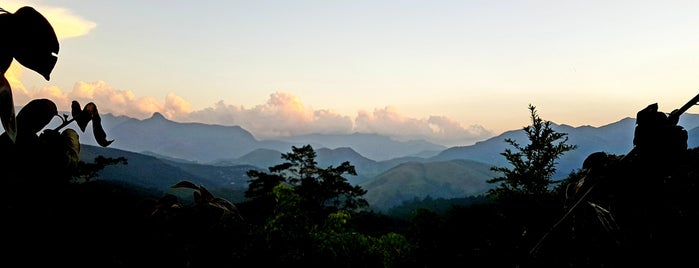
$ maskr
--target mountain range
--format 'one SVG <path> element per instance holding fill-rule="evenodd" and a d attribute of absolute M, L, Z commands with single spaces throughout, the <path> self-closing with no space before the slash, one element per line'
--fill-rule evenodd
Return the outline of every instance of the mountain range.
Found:
<path fill-rule="evenodd" d="M 383 135 L 357 133 L 342 135 L 317 134 L 289 137 L 277 140 L 257 140 L 253 134 L 237 126 L 228 126 L 174 122 L 155 112 L 152 117 L 142 120 L 121 116 L 103 115 L 102 123 L 109 138 L 116 140 L 107 148 L 97 147 L 89 129 L 80 138 L 84 148 L 80 154 L 86 161 L 100 154 L 109 157 L 122 156 L 130 160 L 127 166 L 111 166 L 100 172 L 100 178 L 128 181 L 143 186 L 172 191 L 167 188 L 180 180 L 189 180 L 219 190 L 232 200 L 240 200 L 247 185 L 246 171 L 252 169 L 266 170 L 270 166 L 282 163 L 281 154 L 291 151 L 291 147 L 311 144 L 317 152 L 317 162 L 320 167 L 336 166 L 347 160 L 356 168 L 358 175 L 347 178 L 350 183 L 359 185 L 368 191 L 366 198 L 375 209 L 387 209 L 404 201 L 416 198 L 451 198 L 482 194 L 492 186 L 484 181 L 498 175 L 489 170 L 491 166 L 508 166 L 501 153 L 511 146 L 504 141 L 509 138 L 523 144 L 529 142 L 521 129 L 508 131 L 494 137 L 467 146 L 447 147 L 425 141 L 399 141 Z M 568 144 L 578 145 L 576 149 L 563 155 L 558 161 L 555 179 L 563 179 L 572 171 L 580 168 L 582 162 L 590 153 L 601 151 L 613 154 L 625 154 L 631 149 L 635 122 L 634 118 L 626 118 L 600 127 L 551 124 L 554 130 L 568 134 Z M 684 114 L 679 124 L 688 129 L 689 137 L 688 143 L 691 148 L 699 146 L 699 115 Z"/>
<path fill-rule="evenodd" d="M 169 120 L 159 113 L 154 113 L 151 117 L 143 120 L 122 116 L 115 116 L 108 114 L 102 116 L 102 124 L 104 129 L 108 134 L 108 138 L 116 140 L 110 147 L 137 152 L 149 152 L 168 157 L 204 163 L 211 163 L 233 159 L 246 155 L 257 149 L 267 149 L 286 152 L 293 146 L 300 146 L 310 144 L 317 148 L 325 147 L 329 148 L 350 147 L 364 156 L 377 160 L 383 160 L 410 155 L 433 155 L 445 149 L 445 146 L 420 140 L 416 141 L 398 141 L 382 135 L 356 133 L 345 135 L 327 135 L 323 134 L 294 136 L 276 140 L 258 140 L 249 132 L 238 126 L 231 126 L 213 125 L 198 123 L 180 123 Z M 87 144 L 97 145 L 94 140 L 87 138 L 80 141 Z M 88 137 L 92 135 L 89 127 L 86 133 Z"/>

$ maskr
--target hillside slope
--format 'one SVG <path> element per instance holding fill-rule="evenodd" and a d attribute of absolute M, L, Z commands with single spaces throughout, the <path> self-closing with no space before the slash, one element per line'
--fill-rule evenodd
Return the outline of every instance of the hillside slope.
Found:
<path fill-rule="evenodd" d="M 404 201 L 416 198 L 424 198 L 428 196 L 435 198 L 452 198 L 483 194 L 492 186 L 485 181 L 492 178 L 496 175 L 490 170 L 491 165 L 469 160 L 452 160 L 448 161 L 423 163 L 413 162 L 401 164 L 379 175 L 373 180 L 360 184 L 368 193 L 364 196 L 375 209 L 384 210 L 400 204 Z"/>

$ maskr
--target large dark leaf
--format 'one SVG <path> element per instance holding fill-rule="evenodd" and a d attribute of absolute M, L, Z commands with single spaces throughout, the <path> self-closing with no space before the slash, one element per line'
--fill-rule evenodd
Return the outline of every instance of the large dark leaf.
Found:
<path fill-rule="evenodd" d="M 97 142 L 100 146 L 105 147 L 109 146 L 114 140 L 107 140 L 106 137 L 106 133 L 101 125 L 101 119 L 95 107 L 94 112 L 92 119 L 93 133 L 95 138 Z"/>
<path fill-rule="evenodd" d="M 71 105 L 71 112 L 73 117 L 83 133 L 84 132 L 88 123 L 92 121 L 93 133 L 95 138 L 97 142 L 100 146 L 106 147 L 110 145 L 114 140 L 106 140 L 106 133 L 101 125 L 101 119 L 96 105 L 91 102 L 85 105 L 82 111 L 78 112 L 79 108 L 79 104 L 77 101 L 73 101 Z"/>
<path fill-rule="evenodd" d="M 208 201 L 213 199 L 213 196 L 202 186 L 198 186 L 188 181 L 180 181 L 180 182 L 170 187 L 173 188 L 187 188 L 197 190 L 193 192 L 193 196 L 195 203 L 208 202 Z"/>
<path fill-rule="evenodd" d="M 85 131 L 88 124 L 93 118 L 93 116 L 96 112 L 96 105 L 91 102 L 86 105 L 83 109 L 80 109 L 78 101 L 72 101 L 71 106 L 71 114 L 81 130 L 81 131 Z"/>
<path fill-rule="evenodd" d="M 0 42 L 0 73 L 4 74 L 8 69 L 13 61 L 13 57 L 12 53 L 14 42 L 4 41 L 6 42 Z M 11 33 L 9 32 L 13 29 L 12 23 L 13 15 L 5 10 L 0 9 L 0 27 L 3 31 L 3 36 L 7 38 Z"/>
<path fill-rule="evenodd" d="M 53 28 L 46 18 L 33 8 L 25 6 L 16 11 L 12 16 L 11 22 L 13 49 L 13 56 L 22 65 L 42 75 L 46 80 L 50 80 L 50 75 L 57 61 L 57 55 L 59 51 L 59 45 L 57 37 Z"/>
<path fill-rule="evenodd" d="M 210 193 L 205 187 L 201 186 L 198 188 L 200 188 L 201 198 L 202 202 L 205 202 L 208 203 L 215 199 L 214 198 L 213 194 Z"/>
<path fill-rule="evenodd" d="M 199 187 L 196 185 L 188 181 L 181 181 L 176 184 L 170 187 L 173 188 L 187 188 L 197 190 L 199 190 Z"/>
<path fill-rule="evenodd" d="M 217 197 L 208 203 L 211 205 L 222 209 L 223 209 L 229 212 L 235 213 L 239 212 L 236 206 L 232 203 L 227 200 L 222 198 Z"/>
<path fill-rule="evenodd" d="M 1 75 L 0 84 L 0 120 L 2 125 L 11 141 L 15 143 L 17 130 L 16 117 L 15 113 L 13 100 L 12 93 L 9 83 L 3 74 Z"/>
<path fill-rule="evenodd" d="M 57 108 L 54 102 L 48 99 L 34 99 L 22 108 L 17 115 L 17 130 L 21 133 L 30 133 L 35 134 L 48 125 L 54 116 L 58 115 Z"/>
<path fill-rule="evenodd" d="M 208 203 L 214 200 L 214 196 L 204 187 L 202 186 L 198 186 L 188 181 L 180 181 L 180 182 L 170 187 L 173 188 L 187 188 L 196 190 L 193 194 L 194 199 L 196 204 L 197 203 Z"/>
<path fill-rule="evenodd" d="M 71 114 L 73 118 L 76 122 L 81 130 L 82 131 L 84 132 L 86 128 L 87 124 L 91 119 L 92 118 L 84 118 L 80 115 L 82 115 L 82 110 L 79 103 L 77 101 L 73 100 L 71 104 Z"/>

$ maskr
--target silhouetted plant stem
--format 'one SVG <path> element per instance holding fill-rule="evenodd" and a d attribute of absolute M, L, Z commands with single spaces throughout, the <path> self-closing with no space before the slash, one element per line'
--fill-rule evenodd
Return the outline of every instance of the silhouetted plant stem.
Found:
<path fill-rule="evenodd" d="M 52 130 L 57 131 L 58 131 L 64 127 L 75 121 L 75 118 L 67 119 L 67 115 L 64 114 L 62 118 L 63 123 Z"/>

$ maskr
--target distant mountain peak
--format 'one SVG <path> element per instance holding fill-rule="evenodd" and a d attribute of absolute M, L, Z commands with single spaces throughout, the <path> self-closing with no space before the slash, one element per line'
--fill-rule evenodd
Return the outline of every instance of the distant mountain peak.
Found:
<path fill-rule="evenodd" d="M 166 121 L 170 121 L 164 117 L 160 112 L 154 112 L 150 118 L 148 119 L 153 120 Z"/>

